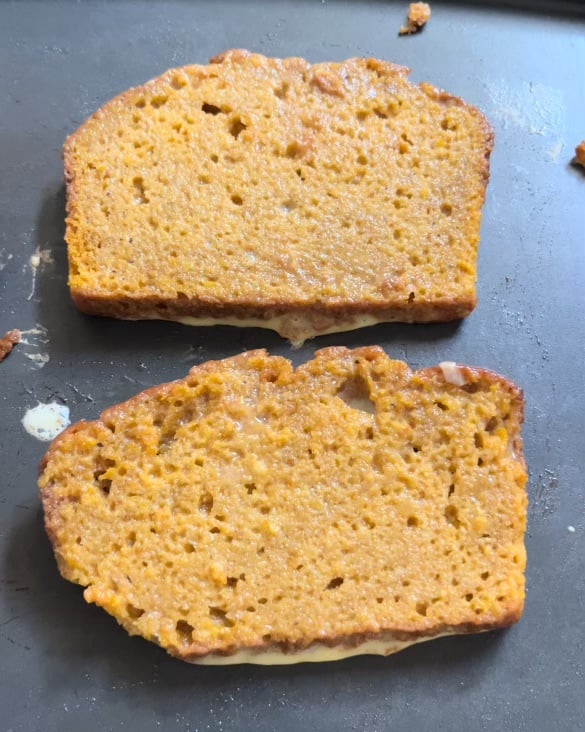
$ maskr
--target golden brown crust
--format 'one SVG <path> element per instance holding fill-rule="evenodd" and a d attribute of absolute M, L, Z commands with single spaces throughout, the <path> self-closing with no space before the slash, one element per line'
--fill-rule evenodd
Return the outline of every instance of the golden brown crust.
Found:
<path fill-rule="evenodd" d="M 423 632 L 405 627 L 376 633 L 360 633 L 349 636 L 331 636 L 307 643 L 293 643 L 289 642 L 269 643 L 247 646 L 229 647 L 219 650 L 211 649 L 196 643 L 186 649 L 176 649 L 170 654 L 190 663 L 198 663 L 202 658 L 225 657 L 233 656 L 242 651 L 249 651 L 259 655 L 276 652 L 291 656 L 318 647 L 343 650 L 356 648 L 361 645 L 373 641 L 390 644 L 394 642 L 409 644 L 449 635 L 466 635 L 505 629 L 517 623 L 521 619 L 524 607 L 523 603 L 518 603 L 494 623 L 477 622 L 468 622 L 456 625 L 438 625 L 430 631 Z"/>
<path fill-rule="evenodd" d="M 420 302 L 415 304 L 404 302 L 389 308 L 383 303 L 366 304 L 325 302 L 318 305 L 309 305 L 282 300 L 264 303 L 261 307 L 257 302 L 237 300 L 227 303 L 200 299 L 123 298 L 107 298 L 99 294 L 72 292 L 73 299 L 78 309 L 86 314 L 132 320 L 151 319 L 178 320 L 182 318 L 191 318 L 236 324 L 238 320 L 258 320 L 294 343 L 299 345 L 308 337 L 313 337 L 338 326 L 343 330 L 352 330 L 352 321 L 359 323 L 360 317 L 372 317 L 383 323 L 397 322 L 414 323 L 447 322 L 461 319 L 470 315 L 476 304 L 475 297 L 467 300 L 448 298 L 430 303 Z M 301 325 L 296 321 L 302 317 Z"/>
<path fill-rule="evenodd" d="M 399 264 L 394 274 L 391 260 L 387 278 L 382 278 L 367 297 L 329 294 L 325 298 L 308 291 L 306 298 L 276 291 L 252 297 L 222 290 L 219 294 L 187 292 L 177 295 L 135 292 L 127 295 L 118 289 L 111 292 L 87 283 L 81 285 L 76 273 L 78 264 L 74 249 L 85 251 L 88 235 L 81 214 L 85 204 L 79 177 L 82 165 L 78 152 L 86 138 L 99 122 L 110 123 L 123 108 L 132 107 L 138 93 L 152 95 L 173 85 L 175 76 L 184 74 L 195 84 L 197 79 L 206 77 L 214 66 L 236 67 L 240 64 L 255 64 L 260 68 L 272 67 L 280 74 L 296 73 L 310 79 L 326 94 L 335 94 L 340 70 L 375 72 L 379 78 L 405 80 L 409 69 L 372 59 L 351 59 L 342 64 L 311 65 L 302 59 L 273 60 L 241 50 L 226 52 L 214 58 L 210 67 L 195 66 L 171 70 L 142 87 L 129 90 L 109 102 L 85 122 L 65 143 L 63 152 L 67 190 L 67 233 L 72 296 L 78 308 L 87 313 L 129 319 L 190 317 L 199 318 L 258 318 L 269 321 L 275 314 L 284 318 L 299 315 L 316 322 L 315 334 L 326 329 L 320 322 L 335 322 L 347 315 L 373 314 L 382 321 L 425 322 L 460 319 L 470 314 L 476 303 L 475 288 L 467 284 L 455 293 L 436 296 L 432 292 L 427 296 L 418 292 L 415 301 L 409 294 L 408 276 L 403 274 L 404 264 Z M 420 88 L 428 98 L 448 111 L 449 107 L 458 107 L 472 118 L 482 144 L 474 163 L 478 180 L 473 206 L 473 214 L 465 225 L 468 230 L 464 235 L 476 249 L 479 218 L 489 177 L 489 159 L 493 144 L 493 129 L 481 113 L 458 98 L 427 84 L 421 84 Z M 451 123 L 446 116 L 447 133 Z"/>
<path fill-rule="evenodd" d="M 585 140 L 575 147 L 575 157 L 573 161 L 575 165 L 576 164 L 585 167 Z"/>
<path fill-rule="evenodd" d="M 15 345 L 19 344 L 21 339 L 21 334 L 19 330 L 14 329 L 7 332 L 4 337 L 0 339 L 0 362 L 11 352 Z"/>

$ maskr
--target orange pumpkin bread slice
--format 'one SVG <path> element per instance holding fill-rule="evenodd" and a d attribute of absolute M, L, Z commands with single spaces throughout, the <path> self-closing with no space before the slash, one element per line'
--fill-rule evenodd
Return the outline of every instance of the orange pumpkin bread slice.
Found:
<path fill-rule="evenodd" d="M 378 60 L 362 59 L 312 65 L 300 58 L 276 59 L 234 50 L 206 65 L 175 69 L 110 101 L 67 140 L 64 151 L 68 206 L 67 231 L 71 292 L 76 305 L 85 312 L 128 319 L 161 318 L 196 324 L 224 323 L 271 327 L 297 344 L 314 335 L 388 321 L 421 322 L 458 319 L 467 316 L 476 305 L 477 248 L 494 133 L 480 111 L 426 84 L 409 84 L 405 68 Z"/>
<path fill-rule="evenodd" d="M 524 602 L 526 475 L 520 432 L 523 415 L 522 393 L 514 384 L 490 372 L 448 364 L 415 372 L 377 348 L 333 349 L 318 351 L 314 360 L 294 370 L 288 360 L 256 351 L 193 368 L 185 379 L 153 388 L 104 412 L 99 420 L 72 426 L 52 444 L 43 462 L 40 483 L 47 530 L 63 577 L 85 586 L 85 600 L 100 605 L 130 632 L 155 642 L 179 658 L 198 663 L 290 663 L 341 658 L 362 653 L 390 654 L 408 645 L 442 635 L 482 631 L 506 626 L 520 619 Z"/>

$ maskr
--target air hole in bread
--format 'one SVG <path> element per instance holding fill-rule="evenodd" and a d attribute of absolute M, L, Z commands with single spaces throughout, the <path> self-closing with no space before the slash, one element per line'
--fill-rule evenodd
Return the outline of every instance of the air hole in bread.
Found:
<path fill-rule="evenodd" d="M 485 426 L 485 431 L 489 433 L 493 433 L 498 425 L 498 419 L 494 417 L 491 417 L 487 422 Z"/>
<path fill-rule="evenodd" d="M 172 443 L 174 442 L 176 434 L 176 429 L 172 427 L 168 427 L 168 428 L 161 430 L 159 441 L 159 446 L 157 452 L 158 455 L 164 454 L 166 452 L 170 449 Z"/>
<path fill-rule="evenodd" d="M 235 117 L 230 123 L 229 132 L 236 140 L 242 132 L 248 127 L 242 121 L 239 117 Z"/>
<path fill-rule="evenodd" d="M 426 617 L 428 608 L 428 603 L 424 602 L 417 602 L 416 605 L 416 612 L 420 615 Z"/>
<path fill-rule="evenodd" d="M 286 149 L 286 157 L 293 159 L 302 156 L 302 150 L 300 145 L 296 142 L 291 142 Z"/>
<path fill-rule="evenodd" d="M 230 628 L 234 626 L 234 622 L 227 617 L 227 613 L 224 609 L 217 607 L 209 606 L 209 616 L 220 626 Z"/>
<path fill-rule="evenodd" d="M 204 102 L 201 108 L 204 113 L 209 114 L 215 116 L 222 113 L 222 109 L 214 105 Z"/>
<path fill-rule="evenodd" d="M 185 620 L 179 620 L 176 624 L 176 631 L 180 641 L 183 645 L 187 646 L 193 644 L 193 639 L 194 627 Z"/>
<path fill-rule="evenodd" d="M 445 518 L 448 523 L 456 528 L 460 528 L 461 522 L 459 516 L 457 507 L 451 504 L 449 504 L 445 509 L 444 514 Z"/>
<path fill-rule="evenodd" d="M 334 577 L 328 584 L 326 588 L 328 590 L 336 589 L 339 587 L 344 583 L 344 579 L 340 577 Z"/>
<path fill-rule="evenodd" d="M 187 80 L 183 74 L 175 73 L 171 78 L 170 83 L 172 87 L 177 90 L 180 90 L 187 86 Z"/>
<path fill-rule="evenodd" d="M 167 103 L 168 99 L 168 95 L 160 94 L 151 98 L 150 105 L 155 108 L 159 108 L 163 106 Z"/>
<path fill-rule="evenodd" d="M 413 193 L 406 188 L 402 187 L 400 187 L 396 189 L 396 195 L 399 197 L 404 197 L 410 199 L 413 197 Z"/>
<path fill-rule="evenodd" d="M 289 82 L 282 82 L 279 86 L 274 89 L 274 93 L 277 98 L 283 99 L 287 96 L 289 89 Z"/>
<path fill-rule="evenodd" d="M 198 508 L 201 513 L 208 514 L 210 513 L 213 507 L 214 501 L 212 494 L 208 492 L 205 492 L 200 496 L 198 504 Z"/>
<path fill-rule="evenodd" d="M 98 459 L 96 467 L 93 474 L 94 480 L 97 486 L 106 496 L 110 494 L 112 484 L 112 480 L 103 477 L 109 469 L 116 465 L 115 461 L 110 459 L 105 459 L 100 456 Z"/>
<path fill-rule="evenodd" d="M 358 374 L 349 378 L 338 388 L 337 395 L 346 404 L 353 409 L 359 410 L 369 414 L 375 414 L 376 408 L 371 398 L 369 385 L 363 377 Z"/>
<path fill-rule="evenodd" d="M 136 607 L 130 603 L 127 603 L 126 609 L 128 616 L 132 619 L 138 619 L 144 614 L 144 610 Z"/>

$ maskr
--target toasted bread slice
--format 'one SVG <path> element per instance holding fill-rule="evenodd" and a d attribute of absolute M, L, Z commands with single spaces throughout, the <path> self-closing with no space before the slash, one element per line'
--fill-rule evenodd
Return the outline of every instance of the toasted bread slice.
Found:
<path fill-rule="evenodd" d="M 448 364 L 415 373 L 377 348 L 320 350 L 314 360 L 294 370 L 288 360 L 257 351 L 193 368 L 185 379 L 153 388 L 104 412 L 98 421 L 74 425 L 54 442 L 43 461 L 40 483 L 47 530 L 63 577 L 85 586 L 85 599 L 106 609 L 130 632 L 155 642 L 185 661 L 205 663 L 290 663 L 341 658 L 362 653 L 389 654 L 408 645 L 445 634 L 468 633 L 507 626 L 521 618 L 524 600 L 526 477 L 520 432 L 523 415 L 523 396 L 517 387 L 494 373 Z"/>
<path fill-rule="evenodd" d="M 297 344 L 314 335 L 386 321 L 422 322 L 463 318 L 474 309 L 478 238 L 493 139 L 491 127 L 478 110 L 431 86 L 409 84 L 405 68 L 369 58 L 311 65 L 299 58 L 280 60 L 233 50 L 208 65 L 176 69 L 109 102 L 67 140 L 64 150 L 68 205 L 67 232 L 71 292 L 76 305 L 85 312 L 128 319 L 161 318 L 196 324 L 224 323 L 271 327 Z"/>

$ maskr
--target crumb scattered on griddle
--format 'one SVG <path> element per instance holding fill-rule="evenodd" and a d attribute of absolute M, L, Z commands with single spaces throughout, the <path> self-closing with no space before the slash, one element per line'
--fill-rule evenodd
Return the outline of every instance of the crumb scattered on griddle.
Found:
<path fill-rule="evenodd" d="M 428 3 L 417 2 L 410 4 L 409 9 L 407 24 L 400 29 L 399 35 L 409 35 L 419 32 L 429 21 L 431 14 L 431 9 Z"/>
<path fill-rule="evenodd" d="M 585 168 L 585 140 L 579 144 L 575 149 L 575 156 L 572 162 Z"/>
<path fill-rule="evenodd" d="M 0 362 L 11 352 L 14 346 L 20 343 L 21 338 L 21 334 L 19 330 L 14 329 L 7 332 L 4 337 L 0 339 Z"/>

